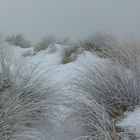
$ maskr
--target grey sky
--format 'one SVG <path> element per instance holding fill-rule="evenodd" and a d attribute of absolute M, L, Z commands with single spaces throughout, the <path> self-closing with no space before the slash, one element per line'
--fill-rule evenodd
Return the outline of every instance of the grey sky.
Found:
<path fill-rule="evenodd" d="M 0 0 L 0 32 L 6 35 L 16 33 L 22 33 L 28 38 L 32 40 L 37 40 L 47 34 L 54 35 L 58 37 L 62 37 L 81 38 L 85 37 L 92 33 L 99 31 L 100 32 L 108 33 L 112 33 L 116 35 L 138 37 L 139 39 L 140 35 L 139 27 L 140 25 L 140 0 Z"/>

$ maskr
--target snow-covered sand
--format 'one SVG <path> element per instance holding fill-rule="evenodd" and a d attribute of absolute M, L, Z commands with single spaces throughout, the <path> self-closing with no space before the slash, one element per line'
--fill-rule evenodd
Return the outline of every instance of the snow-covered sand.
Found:
<path fill-rule="evenodd" d="M 97 63 L 102 63 L 102 60 L 95 55 L 85 51 L 84 53 L 80 54 L 75 62 L 71 62 L 66 64 L 61 64 L 61 60 L 63 59 L 63 49 L 66 47 L 61 45 L 56 44 L 53 46 L 45 50 L 41 51 L 34 55 L 33 48 L 24 49 L 17 46 L 11 46 L 5 43 L 1 44 L 6 48 L 2 48 L 10 51 L 7 51 L 7 57 L 11 60 L 11 64 L 16 62 L 28 65 L 38 65 L 38 70 L 43 73 L 47 71 L 47 72 L 49 76 L 49 81 L 50 81 L 54 84 L 58 84 L 59 82 L 59 86 L 63 85 L 68 85 L 67 87 L 63 86 L 62 86 L 63 88 L 59 91 L 61 92 L 58 91 L 59 96 L 66 96 L 66 94 L 71 94 L 71 92 L 67 92 L 68 87 L 70 90 L 71 86 L 69 83 L 74 79 L 72 78 L 74 78 L 78 76 L 77 71 L 77 69 L 82 71 L 82 69 L 84 69 L 83 63 L 88 64 L 89 61 L 93 61 Z M 43 134 L 44 140 L 70 140 L 76 138 L 76 136 L 78 136 L 77 132 L 81 133 L 76 130 L 70 131 L 68 130 L 63 122 L 66 118 L 70 112 L 71 110 L 66 107 L 62 105 L 58 105 L 59 111 L 62 113 L 58 113 L 58 118 L 59 116 L 60 121 L 54 121 L 54 125 L 55 124 L 51 130 L 49 130 L 45 123 L 40 126 L 37 126 L 37 129 L 41 130 L 42 134 Z M 123 119 L 117 123 L 117 127 L 124 129 L 124 131 L 129 133 L 133 132 L 137 134 L 139 137 L 140 133 L 140 108 L 136 108 L 133 112 L 128 112 L 125 114 Z M 28 52 L 30 52 L 31 56 L 24 57 L 24 54 Z"/>

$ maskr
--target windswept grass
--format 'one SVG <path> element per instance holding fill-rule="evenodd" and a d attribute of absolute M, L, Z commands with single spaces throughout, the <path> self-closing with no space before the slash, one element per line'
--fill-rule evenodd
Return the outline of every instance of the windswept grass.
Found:
<path fill-rule="evenodd" d="M 43 50 L 47 49 L 49 45 L 54 45 L 57 41 L 57 39 L 55 37 L 51 36 L 47 36 L 43 38 L 39 43 L 34 46 L 34 50 L 36 53 L 42 50 Z"/>
<path fill-rule="evenodd" d="M 111 140 L 117 140 L 122 139 L 126 140 L 127 137 L 133 140 L 135 137 L 135 133 L 131 134 L 115 126 L 117 120 L 123 117 L 125 111 L 126 111 L 133 106 L 137 106 L 140 105 L 140 77 L 139 79 L 140 73 L 139 57 L 135 51 L 139 48 L 129 48 L 125 47 L 121 49 L 126 51 L 120 51 L 120 54 L 115 56 L 115 60 L 108 58 L 97 58 L 102 62 L 100 63 L 94 61 L 90 61 L 82 64 L 84 69 L 77 69 L 78 73 L 78 77 L 74 79 L 73 85 L 74 83 L 74 88 L 73 92 L 74 92 L 76 96 L 72 98 L 75 102 L 73 107 L 74 113 L 73 117 L 76 117 L 76 121 L 81 120 L 79 129 L 84 129 L 87 133 L 76 139 L 87 140 L 104 140 L 102 139 Z M 74 98 L 77 97 L 75 100 Z"/>
<path fill-rule="evenodd" d="M 67 40 L 63 42 L 59 42 L 53 38 L 44 38 L 33 50 L 34 54 L 51 46 L 57 43 L 59 44 L 49 49 L 49 55 L 58 51 L 62 58 L 62 64 L 54 68 L 60 67 L 59 71 L 63 70 L 63 65 L 76 60 L 79 54 L 84 53 L 84 51 L 89 51 L 92 53 L 86 53 L 80 56 L 75 64 L 69 65 L 76 67 L 75 73 L 70 81 L 65 82 L 63 77 L 59 84 L 60 88 L 57 88 L 57 84 L 54 78 L 56 74 L 53 78 L 53 71 L 48 79 L 48 71 L 43 70 L 37 66 L 39 65 L 33 66 L 28 64 L 14 63 L 10 60 L 10 56 L 5 48 L 1 48 L 0 57 L 0 136 L 1 140 L 43 140 L 41 131 L 37 129 L 37 126 L 44 124 L 53 129 L 58 133 L 60 132 L 66 138 L 68 136 L 74 140 L 119 140 L 136 139 L 135 134 L 122 129 L 116 126 L 116 122 L 124 116 L 124 112 L 128 110 L 132 107 L 139 106 L 140 102 L 140 47 L 139 42 L 129 41 L 127 42 L 117 39 L 110 35 L 97 34 L 97 35 L 93 37 L 75 44 L 69 44 Z M 68 45 L 64 47 L 62 43 L 68 43 Z M 82 58 L 85 54 L 86 61 Z M 57 131 L 61 126 L 63 126 L 63 128 Z M 59 139 L 64 138 L 60 136 Z M 65 132 L 64 128 L 67 128 Z M 71 137 L 72 134 L 75 134 Z M 51 133 L 48 137 L 50 137 Z"/>
<path fill-rule="evenodd" d="M 22 34 L 18 34 L 16 35 L 9 36 L 4 40 L 7 42 L 11 45 L 20 46 L 22 48 L 29 48 L 31 45 L 31 43 L 25 39 L 23 35 Z"/>
<path fill-rule="evenodd" d="M 37 130 L 37 126 L 41 124 L 42 123 L 48 125 L 49 125 L 49 119 L 51 115 L 50 108 L 51 101 L 50 98 L 51 93 L 53 92 L 49 83 L 46 79 L 47 75 L 39 71 L 37 66 L 26 66 L 25 64 L 17 65 L 11 64 L 5 59 L 3 54 L 0 60 L 0 95 L 0 139 L 3 140 L 37 140 L 41 140 L 42 136 L 41 132 Z"/>

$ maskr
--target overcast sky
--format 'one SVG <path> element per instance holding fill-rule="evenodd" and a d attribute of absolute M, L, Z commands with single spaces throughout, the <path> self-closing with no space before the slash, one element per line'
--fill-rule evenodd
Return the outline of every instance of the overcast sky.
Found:
<path fill-rule="evenodd" d="M 16 33 L 22 33 L 28 38 L 33 41 L 38 40 L 45 35 L 49 34 L 50 35 L 54 35 L 58 37 L 62 37 L 81 38 L 85 37 L 96 32 L 113 33 L 114 35 L 136 37 L 140 38 L 140 0 L 0 0 L 0 32 L 6 35 Z"/>

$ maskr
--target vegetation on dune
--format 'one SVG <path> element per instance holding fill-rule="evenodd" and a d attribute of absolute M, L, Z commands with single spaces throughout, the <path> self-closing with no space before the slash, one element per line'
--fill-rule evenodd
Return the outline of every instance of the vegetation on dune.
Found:
<path fill-rule="evenodd" d="M 21 64 L 16 65 L 11 63 L 7 57 L 6 49 L 1 48 L 0 59 L 0 138 L 3 140 L 10 140 L 27 139 L 32 140 L 41 139 L 41 133 L 37 130 L 36 132 L 36 125 L 46 122 L 47 123 L 57 114 L 63 114 L 60 109 L 62 106 L 68 108 L 68 119 L 63 120 L 63 125 L 65 125 L 69 122 L 71 122 L 69 130 L 74 127 L 82 132 L 75 140 L 119 140 L 136 139 L 135 133 L 131 133 L 116 126 L 117 120 L 123 117 L 125 111 L 132 107 L 139 106 L 140 104 L 140 46 L 138 41 L 123 41 L 118 39 L 111 35 L 97 34 L 96 35 L 86 39 L 86 40 L 76 42 L 72 42 L 68 40 L 58 40 L 51 36 L 46 37 L 33 47 L 34 56 L 40 51 L 48 49 L 58 43 L 62 47 L 61 54 L 61 65 L 70 63 L 77 60 L 78 56 L 86 51 L 90 52 L 90 54 L 95 56 L 98 60 L 97 62 L 92 59 L 85 63 L 83 62 L 77 64 L 81 66 L 76 69 L 77 76 L 66 84 L 61 81 L 61 88 L 57 88 L 57 84 L 51 85 L 46 79 L 48 74 L 45 70 L 42 74 L 41 70 L 37 67 L 28 66 Z M 23 39 L 21 35 L 9 37 L 5 40 L 13 45 L 17 45 L 23 48 L 29 47 L 29 43 Z M 54 48 L 50 52 L 53 53 L 58 49 Z M 27 57 L 30 53 L 30 52 L 23 54 Z M 47 111 L 48 118 L 45 120 Z M 62 94 L 52 94 L 56 92 Z M 58 117 L 58 121 L 60 121 L 61 117 Z"/>
<path fill-rule="evenodd" d="M 3 140 L 23 140 L 27 139 L 36 140 L 40 140 L 43 138 L 41 132 L 36 128 L 37 126 L 43 124 L 41 123 L 48 125 L 49 123 L 48 118 L 46 121 L 46 115 L 48 111 L 49 113 L 48 117 L 52 115 L 51 114 L 49 108 L 49 107 L 51 103 L 50 98 L 50 94 L 52 97 L 52 92 L 50 84 L 46 81 L 47 75 L 39 71 L 37 66 L 28 65 L 20 63 L 18 65 L 9 63 L 9 62 L 5 55 L 0 53 L 0 139 Z"/>
<path fill-rule="evenodd" d="M 16 35 L 9 36 L 4 40 L 7 42 L 12 45 L 19 46 L 22 48 L 27 48 L 31 47 L 31 43 L 25 39 L 23 35 L 22 34 L 18 34 Z"/>

